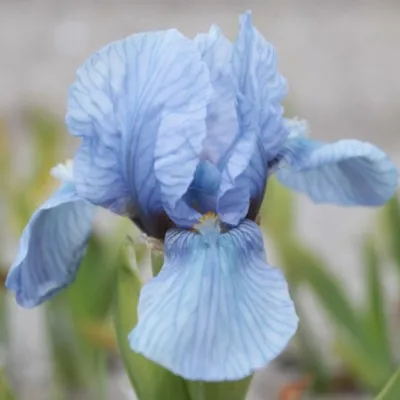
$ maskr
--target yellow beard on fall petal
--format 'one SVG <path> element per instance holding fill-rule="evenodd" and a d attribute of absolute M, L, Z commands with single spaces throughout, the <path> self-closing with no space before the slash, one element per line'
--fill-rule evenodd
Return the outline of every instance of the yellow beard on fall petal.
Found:
<path fill-rule="evenodd" d="M 211 211 L 204 214 L 199 218 L 199 222 L 193 226 L 193 230 L 194 230 L 200 233 L 207 231 L 216 229 L 216 230 L 220 231 L 219 220 L 219 216 L 214 212 Z"/>

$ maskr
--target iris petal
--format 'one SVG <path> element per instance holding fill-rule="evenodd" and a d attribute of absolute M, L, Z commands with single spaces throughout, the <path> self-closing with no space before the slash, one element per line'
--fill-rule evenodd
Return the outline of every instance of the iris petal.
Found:
<path fill-rule="evenodd" d="M 245 221 L 238 227 L 211 240 L 203 235 L 175 229 L 167 233 L 165 245 L 165 263 L 159 275 L 146 284 L 141 293 L 139 305 L 139 323 L 129 336 L 131 348 L 186 379 L 208 381 L 236 380 L 249 375 L 255 370 L 263 367 L 281 352 L 297 329 L 297 318 L 284 277 L 278 269 L 270 267 L 266 262 L 261 233 L 257 225 L 250 221 Z"/>
<path fill-rule="evenodd" d="M 216 165 L 229 148 L 238 133 L 238 124 L 236 110 L 236 89 L 233 78 L 231 65 L 232 45 L 229 40 L 224 37 L 218 27 L 214 25 L 207 34 L 200 34 L 195 37 L 194 42 L 198 47 L 205 62 L 210 70 L 210 77 L 214 90 L 214 94 L 207 111 L 207 136 L 203 145 L 203 157 Z"/>
<path fill-rule="evenodd" d="M 398 186 L 398 171 L 385 153 L 372 144 L 355 140 L 341 140 L 332 144 L 325 144 L 303 138 L 287 140 L 287 143 L 282 151 L 282 166 L 277 172 L 277 176 L 281 183 L 290 188 L 308 195 L 317 203 L 330 203 L 347 206 L 378 206 L 383 204 L 392 197 Z"/>
<path fill-rule="evenodd" d="M 202 214 L 211 211 L 215 211 L 217 207 L 216 204 L 216 195 L 217 195 L 220 183 L 220 172 L 214 164 L 207 160 L 208 161 L 201 161 L 196 170 L 193 181 L 185 197 L 188 204 L 192 205 L 192 207 L 198 210 Z"/>
<path fill-rule="evenodd" d="M 277 70 L 277 59 L 275 50 L 271 44 L 267 42 L 257 29 L 253 26 L 251 13 L 247 12 L 240 17 L 240 27 L 239 34 L 234 46 L 232 62 L 239 92 L 247 99 L 243 103 L 246 108 L 245 113 L 252 113 L 252 118 L 257 122 L 261 139 L 268 159 L 273 159 L 280 149 L 288 134 L 283 118 L 283 108 L 280 104 L 287 92 L 287 82 Z M 245 103 L 249 102 L 250 106 Z"/>
<path fill-rule="evenodd" d="M 78 70 L 77 79 L 71 87 L 66 121 L 71 132 L 84 140 L 76 156 L 74 166 L 74 176 L 79 195 L 93 203 L 106 207 L 120 214 L 125 214 L 131 208 L 137 209 L 145 223 L 154 215 L 165 209 L 175 221 L 183 222 L 197 218 L 181 199 L 191 183 L 206 134 L 206 112 L 211 92 L 211 87 L 208 69 L 194 43 L 174 29 L 163 32 L 154 32 L 134 35 L 106 46 L 94 55 Z"/>
<path fill-rule="evenodd" d="M 244 171 L 235 179 L 234 183 L 220 198 L 218 202 L 217 212 L 225 223 L 235 226 L 246 217 L 254 220 L 257 215 L 263 199 L 268 172 L 266 155 L 263 146 L 258 137 L 254 137 L 255 141 L 253 149 L 249 150 L 252 155 L 249 163 Z M 236 155 L 236 159 L 240 158 L 239 151 Z M 246 147 L 238 147 L 238 149 L 242 149 Z"/>
<path fill-rule="evenodd" d="M 7 288 L 16 293 L 16 301 L 23 307 L 29 308 L 37 305 L 50 298 L 74 280 L 79 265 L 84 254 L 86 245 L 92 229 L 93 207 L 86 201 L 78 197 L 73 184 L 69 182 L 62 185 L 32 216 L 21 237 L 19 249 L 16 259 L 7 277 L 6 284 Z"/>
<path fill-rule="evenodd" d="M 224 222 L 235 225 L 245 217 L 251 203 L 255 211 L 251 213 L 256 215 L 265 187 L 268 161 L 274 159 L 289 133 L 283 118 L 283 109 L 280 103 L 286 94 L 287 89 L 286 80 L 277 72 L 275 50 L 253 26 L 250 12 L 241 16 L 239 34 L 232 51 L 232 73 L 236 84 L 237 94 L 237 110 L 239 125 L 239 132 L 220 164 L 221 174 L 221 185 L 218 203 L 218 211 L 222 216 Z M 259 148 L 261 142 L 263 149 Z"/>

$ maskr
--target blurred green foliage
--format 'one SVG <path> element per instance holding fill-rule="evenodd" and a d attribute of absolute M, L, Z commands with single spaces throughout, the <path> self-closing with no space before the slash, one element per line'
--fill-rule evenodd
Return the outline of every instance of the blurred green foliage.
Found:
<path fill-rule="evenodd" d="M 400 284 L 400 204 L 396 198 L 380 211 L 377 227 L 366 237 L 360 251 L 364 265 L 365 298 L 361 305 L 353 302 L 323 258 L 308 247 L 296 232 L 296 204 L 294 196 L 272 179 L 269 183 L 265 201 L 261 211 L 261 223 L 270 239 L 288 278 L 301 323 L 294 345 L 297 364 L 301 374 L 313 377 L 311 392 L 328 393 L 355 390 L 376 394 L 386 385 L 378 400 L 400 400 L 399 372 L 391 378 L 398 365 L 399 338 L 394 335 L 395 320 L 389 318 L 391 307 L 385 294 L 382 278 L 386 264 L 393 264 Z M 107 389 L 111 362 L 120 353 L 128 376 L 140 400 L 166 399 L 181 400 L 243 400 L 252 378 L 237 382 L 217 383 L 187 382 L 130 350 L 127 337 L 137 320 L 137 305 L 146 263 L 155 276 L 160 270 L 164 259 L 157 253 L 149 254 L 149 249 L 136 236 L 129 221 L 123 222 L 118 218 L 107 234 L 95 231 L 76 280 L 71 286 L 46 304 L 46 320 L 54 370 L 53 400 L 69 399 L 71 392 L 85 393 L 95 400 L 107 399 Z M 5 207 L 1 212 L 5 215 L 11 231 L 18 237 L 33 211 L 57 187 L 57 182 L 49 175 L 49 170 L 59 162 L 66 144 L 63 124 L 58 119 L 42 110 L 30 110 L 20 116 L 27 130 L 33 158 L 26 174 L 20 175 L 14 169 L 12 135 L 6 123 L 0 120 L 0 196 Z M 310 290 L 324 309 L 335 335 L 334 351 L 341 364 L 341 372 L 333 368 L 321 351 L 313 329 L 313 320 L 300 301 L 304 289 Z M 0 275 L 0 350 L 7 347 L 7 311 L 4 287 L 5 259 L 0 259 L 4 271 Z M 0 400 L 16 399 L 6 378 L 7 366 L 3 372 L 0 364 Z M 135 235 L 128 245 L 125 237 Z"/>
<path fill-rule="evenodd" d="M 2 370 L 0 370 L 0 400 L 16 400 L 16 399 Z"/>
<path fill-rule="evenodd" d="M 67 399 L 72 392 L 90 393 L 92 397 L 100 400 L 107 398 L 107 374 L 108 358 L 117 352 L 115 338 L 110 319 L 110 313 L 113 296 L 113 277 L 117 258 L 118 240 L 120 236 L 112 233 L 107 237 L 94 233 L 89 245 L 87 253 L 74 284 L 45 305 L 49 344 L 52 354 L 52 361 L 54 368 L 54 386 L 52 398 L 59 400 Z M 64 139 L 68 136 L 64 133 L 63 125 L 57 118 L 41 110 L 33 109 L 22 113 L 20 124 L 26 127 L 28 136 L 18 138 L 21 142 L 27 140 L 31 146 L 32 156 L 32 163 L 24 174 L 18 173 L 13 169 L 12 158 L 13 150 L 10 140 L 12 132 L 8 132 L 6 122 L 0 123 L 0 185 L 0 192 L 5 204 L 4 214 L 9 218 L 10 230 L 20 234 L 36 207 L 57 187 L 58 183 L 49 173 L 51 168 L 60 162 L 61 153 L 65 145 Z M 4 299 L 0 298 L 0 334 L 6 329 Z M 5 332 L 0 337 L 5 348 Z M 4 290 L 0 290 L 0 296 L 4 296 Z"/>
<path fill-rule="evenodd" d="M 345 389 L 340 387 L 344 380 L 328 367 L 326 362 L 321 355 L 310 327 L 310 322 L 302 309 L 299 299 L 299 289 L 307 288 L 317 298 L 319 303 L 325 310 L 335 334 L 336 340 L 334 347 L 340 359 L 343 370 L 348 371 L 346 385 L 353 381 L 352 387 L 376 393 L 381 389 L 395 369 L 396 361 L 395 357 L 396 349 L 392 343 L 394 338 L 391 321 L 388 316 L 389 305 L 383 291 L 382 273 L 384 268 L 383 257 L 389 255 L 396 265 L 400 266 L 400 205 L 398 199 L 394 198 L 383 208 L 380 217 L 384 222 L 383 243 L 380 247 L 376 236 L 382 234 L 378 228 L 375 236 L 370 235 L 365 238 L 361 253 L 364 264 L 366 296 L 361 307 L 353 302 L 324 260 L 307 246 L 295 232 L 295 204 L 293 195 L 271 178 L 261 213 L 262 217 L 261 221 L 273 243 L 290 284 L 291 292 L 299 311 L 301 324 L 296 338 L 300 355 L 300 363 L 306 373 L 310 373 L 314 378 L 314 390 L 322 392 L 339 391 Z M 389 253 L 384 246 L 389 243 Z"/>
<path fill-rule="evenodd" d="M 400 389 L 400 369 L 396 372 L 395 372 L 381 392 L 376 398 L 376 400 L 397 400 L 399 399 Z"/>

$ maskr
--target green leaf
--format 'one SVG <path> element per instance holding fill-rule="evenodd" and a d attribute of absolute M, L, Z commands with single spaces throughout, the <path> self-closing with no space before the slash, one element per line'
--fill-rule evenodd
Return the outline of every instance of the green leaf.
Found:
<path fill-rule="evenodd" d="M 37 204 L 31 200 L 30 192 L 21 190 L 16 190 L 11 193 L 8 205 L 10 209 L 10 213 L 9 217 L 11 221 L 11 228 L 19 235 L 20 235 L 30 218 Z M 29 193 L 29 195 L 26 194 Z"/>
<path fill-rule="evenodd" d="M 63 389 L 71 388 L 80 389 L 84 388 L 87 380 L 87 372 L 85 369 L 84 359 L 79 344 L 77 333 L 74 327 L 71 310 L 68 303 L 68 298 L 65 293 L 62 293 L 55 297 L 46 304 L 46 319 L 49 335 L 49 343 L 51 348 L 55 370 L 57 384 Z"/>
<path fill-rule="evenodd" d="M 75 282 L 48 304 L 48 317 L 50 337 L 53 349 L 54 363 L 56 367 L 58 380 L 64 390 L 71 386 L 83 389 L 87 392 L 91 392 L 96 399 L 106 399 L 107 385 L 107 353 L 115 341 L 104 335 L 106 323 L 111 307 L 113 295 L 114 284 L 113 280 L 117 254 L 115 250 L 115 239 L 105 239 L 93 233 L 85 257 L 79 269 Z"/>
<path fill-rule="evenodd" d="M 261 221 L 262 225 L 267 227 L 268 231 L 272 233 L 277 238 L 285 239 L 289 235 L 293 234 L 294 228 L 294 199 L 293 194 L 276 180 L 274 176 L 268 180 L 268 184 L 266 194 L 260 211 Z"/>
<path fill-rule="evenodd" d="M 6 304 L 6 294 L 4 290 L 0 290 L 0 351 L 3 349 L 7 349 L 8 337 L 7 315 L 6 314 L 7 309 Z M 7 380 L 4 372 L 0 364 L 0 400 L 15 400 L 15 397 Z M 1 265 L 0 267 L 0 274 L 1 272 Z M 1 281 L 0 285 L 2 285 Z"/>
<path fill-rule="evenodd" d="M 353 360 L 362 360 L 357 364 L 372 371 L 369 376 L 375 374 L 374 384 L 381 381 L 386 375 L 387 371 L 385 363 L 382 370 L 382 364 L 377 365 L 377 356 L 371 345 L 370 335 L 366 331 L 364 322 L 358 313 L 354 310 L 348 297 L 343 290 L 340 284 L 326 269 L 314 264 L 303 265 L 304 275 L 307 283 L 317 297 L 320 303 L 324 308 L 335 325 L 339 336 L 342 340 L 341 347 L 346 347 L 346 351 L 342 352 L 342 357 L 348 356 L 347 361 L 354 365 Z M 366 372 L 362 371 L 361 375 L 366 376 Z"/>
<path fill-rule="evenodd" d="M 346 338 L 342 337 L 338 338 L 334 346 L 337 353 L 346 366 L 358 380 L 362 382 L 367 387 L 374 390 L 379 389 L 386 380 L 387 378 L 385 371 L 381 371 L 379 364 L 375 363 L 373 358 L 366 351 L 360 350 L 358 346 L 354 346 L 354 342 Z"/>
<path fill-rule="evenodd" d="M 388 322 L 386 317 L 384 299 L 382 291 L 382 285 L 380 272 L 379 257 L 372 238 L 368 237 L 364 244 L 364 261 L 366 269 L 367 303 L 367 310 L 365 318 L 365 322 L 366 326 L 365 331 L 370 336 L 371 346 L 371 351 L 374 351 L 375 360 L 380 366 L 381 372 L 386 371 L 388 377 L 392 372 L 393 363 L 392 360 L 388 328 Z"/>
<path fill-rule="evenodd" d="M 6 295 L 7 297 L 5 285 L 6 275 L 2 270 L 2 266 L 0 266 L 0 349 L 3 345 L 7 349 L 8 333 L 7 314 Z"/>
<path fill-rule="evenodd" d="M 250 385 L 252 377 L 248 377 L 239 381 L 225 382 L 188 382 L 189 391 L 191 396 L 192 400 L 244 400 Z"/>
<path fill-rule="evenodd" d="M 280 265 L 284 270 L 286 279 L 289 280 L 292 297 L 294 298 L 297 292 L 297 288 L 307 279 L 305 272 L 305 268 L 311 265 L 312 268 L 324 268 L 324 261 L 316 254 L 315 254 L 302 243 L 296 239 L 294 230 L 295 214 L 295 200 L 293 194 L 273 178 L 268 181 L 268 186 L 266 195 L 261 210 L 261 226 L 266 229 L 268 235 L 272 240 L 278 254 Z M 299 302 L 296 308 L 302 322 L 296 337 L 296 341 L 298 345 L 300 354 L 300 362 L 305 371 L 312 373 L 313 379 L 313 385 L 315 390 L 322 391 L 326 391 L 330 383 L 331 377 L 320 353 L 312 337 L 311 331 L 306 326 L 306 315 L 302 316 Z"/>
<path fill-rule="evenodd" d="M 397 266 L 400 274 L 400 205 L 399 201 L 395 196 L 384 206 L 382 214 L 382 220 L 384 228 L 383 233 L 387 240 L 389 247 L 389 251 L 395 262 Z"/>
<path fill-rule="evenodd" d="M 155 251 L 152 251 L 151 254 L 151 264 L 153 276 L 157 276 L 161 270 L 162 267 L 164 262 L 164 258 L 163 254 Z"/>
<path fill-rule="evenodd" d="M 295 340 L 300 358 L 299 362 L 303 370 L 309 373 L 313 378 L 312 388 L 317 392 L 327 392 L 332 382 L 332 375 L 317 345 L 317 343 L 315 336 L 310 328 L 309 328 L 307 312 L 302 309 L 302 305 L 300 301 L 295 301 L 298 297 L 297 292 L 297 288 L 293 288 L 291 292 L 292 297 L 296 305 L 296 311 L 301 322 L 295 337 Z"/>
<path fill-rule="evenodd" d="M 289 236 L 284 240 L 273 235 L 270 235 L 278 252 L 280 264 L 284 270 L 286 278 L 289 281 L 291 289 L 308 280 L 306 270 L 307 268 L 318 269 L 325 269 L 325 262 L 318 256 L 320 255 L 314 253 L 299 241 Z"/>
<path fill-rule="evenodd" d="M 0 369 L 0 400 L 16 400 L 16 398 L 5 376 L 4 371 Z"/>
<path fill-rule="evenodd" d="M 102 239 L 99 235 L 93 234 L 90 240 L 86 254 L 78 272 L 76 280 L 68 289 L 68 295 L 74 315 L 77 321 L 86 319 L 99 321 L 105 318 L 109 312 L 112 304 L 114 285 L 113 280 L 118 254 L 114 249 L 117 245 L 118 241 L 110 238 Z"/>
<path fill-rule="evenodd" d="M 349 299 L 337 279 L 332 276 L 326 269 L 321 266 L 311 264 L 303 265 L 304 276 L 306 281 L 336 327 L 339 338 L 338 344 L 338 348 L 342 358 L 357 375 L 368 385 L 375 388 L 383 382 L 387 377 L 390 366 L 386 363 L 381 361 L 381 355 L 377 353 L 369 332 L 367 332 L 362 315 L 353 308 Z"/>
<path fill-rule="evenodd" d="M 302 265 L 303 272 L 307 283 L 317 297 L 320 303 L 325 309 L 330 317 L 338 327 L 343 328 L 347 333 L 351 337 L 358 342 L 364 338 L 364 329 L 355 311 L 350 304 L 349 299 L 337 279 L 324 268 L 320 265 L 311 263 Z"/>
<path fill-rule="evenodd" d="M 128 258 L 127 249 L 122 249 L 116 273 L 115 284 L 115 297 L 114 318 L 117 340 L 127 374 L 134 388 L 139 400 L 156 400 L 160 399 L 191 400 L 185 382 L 182 378 L 176 376 L 167 370 L 131 350 L 128 341 L 128 336 L 130 332 L 137 323 L 137 308 L 139 295 L 142 284 L 137 269 L 133 266 Z"/>
<path fill-rule="evenodd" d="M 268 186 L 265 198 L 260 211 L 261 221 L 261 225 L 266 231 L 274 243 L 274 245 L 277 250 L 281 267 L 285 270 L 285 275 L 291 287 L 297 286 L 303 280 L 304 272 L 302 267 L 310 264 L 323 267 L 324 263 L 322 259 L 311 251 L 303 244 L 296 239 L 294 227 L 295 227 L 295 206 L 294 195 L 274 178 L 268 181 Z"/>
<path fill-rule="evenodd" d="M 400 368 L 389 380 L 384 388 L 376 398 L 376 400 L 399 400 L 400 398 Z"/>
<path fill-rule="evenodd" d="M 38 108 L 28 109 L 26 113 L 25 118 L 27 124 L 30 129 L 33 141 L 35 159 L 34 160 L 34 175 L 32 178 L 32 183 L 44 182 L 48 178 L 50 169 L 59 162 L 58 157 L 59 150 L 61 146 L 61 141 L 64 136 L 63 134 L 65 130 L 64 126 L 60 120 L 50 113 L 45 110 Z"/>

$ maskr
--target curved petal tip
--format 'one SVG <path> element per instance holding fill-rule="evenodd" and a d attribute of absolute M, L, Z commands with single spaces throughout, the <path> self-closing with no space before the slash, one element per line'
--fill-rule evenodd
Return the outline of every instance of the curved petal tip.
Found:
<path fill-rule="evenodd" d="M 346 206 L 380 206 L 386 203 L 397 191 L 399 183 L 399 173 L 395 165 L 383 151 L 372 144 L 351 139 L 343 140 L 330 144 L 321 143 L 303 138 L 295 138 L 288 141 L 282 152 L 283 167 L 277 171 L 277 178 L 284 184 L 292 189 L 306 194 L 314 201 L 318 203 L 328 203 Z"/>
<path fill-rule="evenodd" d="M 33 214 L 22 235 L 18 253 L 16 259 L 9 272 L 6 281 L 6 287 L 15 293 L 18 304 L 25 308 L 31 308 L 40 304 L 53 296 L 75 279 L 77 269 L 84 254 L 86 245 L 92 229 L 93 206 L 85 201 L 77 197 L 72 184 L 65 184 Z"/>

